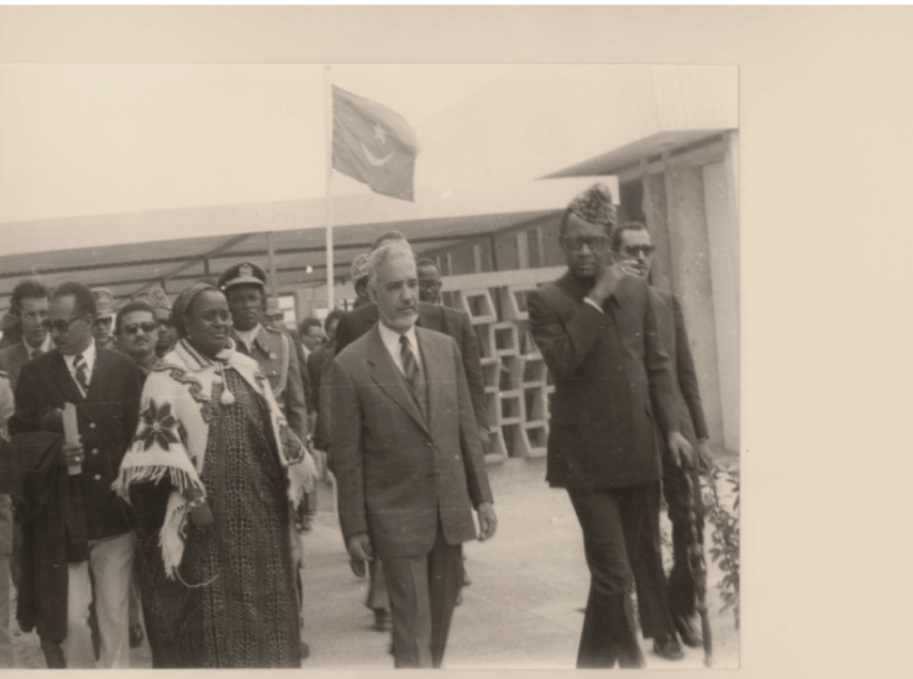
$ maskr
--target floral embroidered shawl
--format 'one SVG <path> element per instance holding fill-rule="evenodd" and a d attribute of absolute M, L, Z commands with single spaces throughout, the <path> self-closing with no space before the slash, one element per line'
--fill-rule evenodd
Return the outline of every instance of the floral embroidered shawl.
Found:
<path fill-rule="evenodd" d="M 168 502 L 165 521 L 160 534 L 160 544 L 167 574 L 174 579 L 183 555 L 189 506 L 183 492 L 192 487 L 206 495 L 206 489 L 200 480 L 213 412 L 221 403 L 233 403 L 233 397 L 225 388 L 221 373 L 225 365 L 235 369 L 254 390 L 268 402 L 275 441 L 279 444 L 278 457 L 289 481 L 288 496 L 295 508 L 312 488 L 318 475 L 313 459 L 305 446 L 289 428 L 267 382 L 255 360 L 234 351 L 234 343 L 213 359 L 203 356 L 184 339 L 174 349 L 156 364 L 146 381 L 142 396 L 140 420 L 134 442 L 124 458 L 117 478 L 112 487 L 124 499 L 129 500 L 129 485 L 139 482 L 157 482 L 167 475 L 174 488 Z"/>

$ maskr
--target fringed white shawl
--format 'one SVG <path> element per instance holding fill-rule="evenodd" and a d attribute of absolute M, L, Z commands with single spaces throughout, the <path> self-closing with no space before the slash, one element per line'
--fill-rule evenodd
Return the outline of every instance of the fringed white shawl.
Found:
<path fill-rule="evenodd" d="M 234 402 L 234 397 L 225 387 L 222 371 L 226 365 L 236 370 L 251 387 L 268 402 L 274 441 L 278 444 L 279 461 L 288 478 L 288 498 L 296 509 L 306 494 L 313 489 L 317 474 L 312 455 L 289 427 L 256 360 L 234 351 L 234 344 L 220 353 L 215 361 L 204 356 L 182 339 L 174 349 L 156 364 L 146 381 L 142 396 L 140 420 L 134 443 L 123 459 L 118 477 L 111 488 L 129 502 L 129 485 L 140 482 L 157 482 L 167 475 L 174 488 L 168 502 L 165 521 L 160 534 L 160 542 L 166 573 L 174 580 L 183 555 L 189 504 L 183 493 L 189 488 L 199 489 L 206 496 L 206 489 L 200 479 L 204 464 L 210 424 L 215 409 Z"/>

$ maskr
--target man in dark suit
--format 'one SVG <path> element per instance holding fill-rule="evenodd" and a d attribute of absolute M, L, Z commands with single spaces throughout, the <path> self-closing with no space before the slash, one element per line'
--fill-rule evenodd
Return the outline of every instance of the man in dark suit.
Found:
<path fill-rule="evenodd" d="M 70 281 L 59 286 L 52 295 L 45 322 L 56 348 L 24 365 L 15 394 L 15 413 L 9 422 L 14 458 L 22 471 L 18 509 L 23 507 L 23 563 L 17 615 L 23 629 L 37 628 L 50 666 L 60 666 L 61 658 L 53 657 L 55 644 L 65 641 L 65 667 L 95 667 L 95 656 L 89 624 L 89 608 L 94 598 L 100 635 L 100 667 L 129 667 L 128 618 L 128 591 L 136 542 L 127 508 L 111 489 L 122 459 L 136 431 L 140 396 L 140 371 L 132 360 L 119 352 L 98 348 L 92 335 L 96 301 L 88 287 Z M 67 403 L 75 404 L 80 443 L 63 442 L 62 412 Z M 47 520 L 56 514 L 57 522 Z"/>
<path fill-rule="evenodd" d="M 659 340 L 651 298 L 646 283 L 610 260 L 608 232 L 614 222 L 614 209 L 608 187 L 598 183 L 574 199 L 562 218 L 560 241 L 569 267 L 564 277 L 529 294 L 530 330 L 555 380 L 547 458 L 547 480 L 552 487 L 566 487 L 581 526 L 592 580 L 577 661 L 577 667 L 641 667 L 643 663 L 628 592 L 632 571 L 640 605 L 644 637 L 654 637 L 654 649 L 660 656 L 675 660 L 683 656 L 667 609 L 665 577 L 660 549 L 659 516 L 661 461 L 653 424 L 654 413 L 666 432 L 670 458 L 676 463 L 692 452 L 676 423 L 670 358 Z"/>
<path fill-rule="evenodd" d="M 481 541 L 494 535 L 496 522 L 478 431 L 456 343 L 452 338 L 415 326 L 418 299 L 415 260 L 407 246 L 396 244 L 379 247 L 369 258 L 369 287 L 381 321 L 368 333 L 337 354 L 327 377 L 332 407 L 332 452 L 338 483 L 340 522 L 349 552 L 358 559 L 382 558 L 393 614 L 394 655 L 396 667 L 440 667 L 461 578 L 461 543 L 476 537 L 471 508 L 477 508 Z"/>
<path fill-rule="evenodd" d="M 703 506 L 700 489 L 699 469 L 709 469 L 712 458 L 709 446 L 709 435 L 704 416 L 697 378 L 680 303 L 673 293 L 650 286 L 650 292 L 656 313 L 660 338 L 671 359 L 675 385 L 677 422 L 683 435 L 697 451 L 697 465 L 675 465 L 669 458 L 663 459 L 663 491 L 672 525 L 673 565 L 669 578 L 669 609 L 682 642 L 696 648 L 702 644 L 701 630 L 695 623 L 696 587 L 688 561 L 688 546 L 690 542 L 690 519 L 686 501 L 688 494 L 685 473 L 689 476 L 698 544 L 703 544 Z M 628 222 L 616 227 L 612 237 L 612 248 L 616 258 L 633 267 L 637 276 L 647 280 L 652 267 L 654 247 L 646 227 L 638 222 Z"/>
<path fill-rule="evenodd" d="M 49 332 L 41 325 L 48 313 L 48 289 L 38 281 L 28 279 L 17 284 L 11 295 L 11 314 L 18 319 L 22 332 L 21 341 L 0 351 L 0 370 L 6 372 L 10 379 L 13 390 L 15 390 L 22 368 L 28 361 L 49 351 L 52 347 Z"/>
<path fill-rule="evenodd" d="M 6 372 L 11 388 L 14 392 L 23 366 L 31 360 L 49 351 L 52 347 L 50 335 L 42 325 L 47 316 L 49 297 L 47 288 L 39 281 L 27 279 L 18 283 L 13 290 L 10 302 L 11 306 L 10 313 L 18 322 L 18 326 L 21 332 L 21 340 L 0 351 L 0 371 Z M 21 571 L 20 562 L 20 553 L 22 534 L 20 522 L 13 516 L 12 531 L 12 554 L 10 560 L 10 572 L 14 585 L 18 586 Z"/>

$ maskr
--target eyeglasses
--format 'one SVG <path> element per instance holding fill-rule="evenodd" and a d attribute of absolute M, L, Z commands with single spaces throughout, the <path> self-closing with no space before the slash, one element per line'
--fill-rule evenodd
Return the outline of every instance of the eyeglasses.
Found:
<path fill-rule="evenodd" d="M 123 326 L 122 329 L 123 334 L 132 336 L 137 334 L 140 329 L 147 335 L 156 330 L 157 325 L 153 323 L 147 322 L 146 323 L 134 324 L 128 324 Z"/>
<path fill-rule="evenodd" d="M 68 319 L 68 320 L 59 319 L 52 321 L 46 319 L 42 320 L 41 325 L 44 330 L 49 331 L 54 330 L 61 334 L 67 333 L 72 323 L 77 320 L 83 318 L 85 314 Z"/>
<path fill-rule="evenodd" d="M 645 257 L 651 255 L 655 249 L 655 245 L 625 245 L 624 249 L 627 255 L 631 257 L 637 257 L 641 252 Z"/>
<path fill-rule="evenodd" d="M 167 329 L 172 328 L 173 324 L 170 319 L 159 319 L 158 323 L 160 327 Z"/>
<path fill-rule="evenodd" d="M 604 235 L 585 237 L 575 236 L 561 236 L 561 241 L 565 248 L 572 251 L 577 251 L 582 249 L 585 244 L 591 251 L 606 249 L 609 243 L 608 237 Z"/>
<path fill-rule="evenodd" d="M 418 282 L 419 288 L 426 290 L 439 290 L 442 286 L 442 281 L 436 280 L 424 280 Z"/>

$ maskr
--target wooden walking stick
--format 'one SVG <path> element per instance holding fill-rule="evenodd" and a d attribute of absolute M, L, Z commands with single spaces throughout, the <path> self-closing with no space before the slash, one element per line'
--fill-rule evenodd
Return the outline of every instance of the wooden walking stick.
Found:
<path fill-rule="evenodd" d="M 713 663 L 713 652 L 712 637 L 706 601 L 707 577 L 707 569 L 703 546 L 698 538 L 697 519 L 694 498 L 694 490 L 690 472 L 690 463 L 683 459 L 682 464 L 682 470 L 685 481 L 684 487 L 686 496 L 684 504 L 687 511 L 689 526 L 688 565 L 695 586 L 696 608 L 701 620 L 705 667 L 711 667 Z"/>

